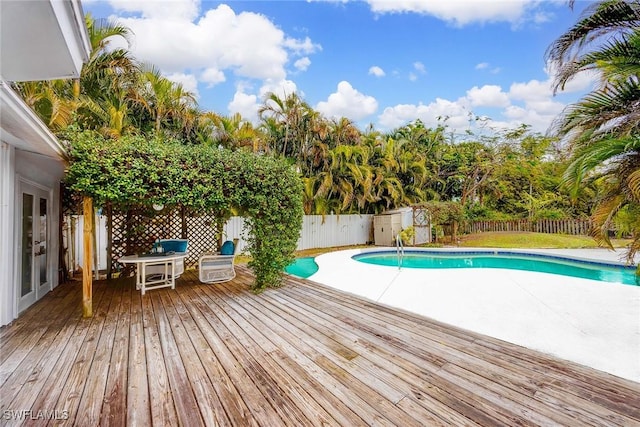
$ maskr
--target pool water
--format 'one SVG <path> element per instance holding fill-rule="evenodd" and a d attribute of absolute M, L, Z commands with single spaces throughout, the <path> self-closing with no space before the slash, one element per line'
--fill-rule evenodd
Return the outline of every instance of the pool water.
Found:
<path fill-rule="evenodd" d="M 402 260 L 402 268 L 421 268 L 425 269 L 448 268 L 497 268 L 541 272 L 609 282 L 640 286 L 640 276 L 636 275 L 636 268 L 632 266 L 625 266 L 589 261 L 585 261 L 547 255 L 512 253 L 498 251 L 494 252 L 450 252 L 445 254 L 430 252 L 406 251 Z M 386 266 L 398 266 L 398 257 L 396 251 L 380 251 L 355 255 L 353 259 L 365 263 Z"/>
<path fill-rule="evenodd" d="M 286 273 L 302 278 L 307 278 L 317 272 L 319 267 L 315 262 L 313 257 L 304 257 L 302 258 L 298 258 L 291 264 L 285 268 Z"/>

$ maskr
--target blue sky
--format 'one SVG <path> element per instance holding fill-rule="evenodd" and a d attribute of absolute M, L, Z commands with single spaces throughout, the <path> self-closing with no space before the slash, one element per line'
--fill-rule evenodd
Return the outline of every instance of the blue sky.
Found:
<path fill-rule="evenodd" d="M 190 0 L 83 0 L 83 8 L 97 18 L 115 19 L 132 30 L 134 35 L 130 49 L 137 59 L 155 64 L 168 78 L 181 83 L 196 94 L 201 108 L 225 115 L 238 112 L 247 119 L 257 123 L 257 110 L 268 92 L 282 94 L 296 92 L 309 104 L 328 117 L 348 117 L 362 128 L 371 123 L 379 130 L 390 130 L 419 118 L 430 126 L 436 126 L 439 118 L 448 117 L 447 123 L 454 132 L 463 132 L 470 127 L 479 132 L 477 123 L 469 124 L 470 115 L 489 117 L 483 126 L 497 129 L 528 124 L 536 131 L 545 132 L 555 116 L 593 86 L 594 76 L 580 76 L 569 84 L 564 93 L 553 96 L 550 86 L 554 74 L 543 59 L 548 46 L 577 20 L 587 2 L 577 2 L 573 12 L 562 0 L 499 0 L 235 1 L 221 2 Z"/>

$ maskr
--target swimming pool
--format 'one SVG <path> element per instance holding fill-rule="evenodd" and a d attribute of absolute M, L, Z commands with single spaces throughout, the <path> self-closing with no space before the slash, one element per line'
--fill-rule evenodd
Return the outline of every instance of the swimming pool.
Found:
<path fill-rule="evenodd" d="M 307 278 L 317 272 L 319 268 L 315 261 L 314 262 L 314 257 L 304 257 L 298 258 L 292 263 L 285 268 L 285 272 L 292 275 L 302 278 Z"/>
<path fill-rule="evenodd" d="M 636 275 L 636 268 L 632 266 L 627 266 L 601 262 L 573 259 L 558 256 L 505 251 L 461 251 L 444 253 L 440 252 L 420 251 L 405 251 L 401 261 L 401 267 L 406 268 L 438 269 L 451 268 L 496 268 L 557 274 L 559 275 L 631 285 L 640 286 L 640 276 Z M 360 262 L 377 265 L 399 267 L 399 259 L 396 251 L 375 251 L 353 255 L 353 259 Z"/>

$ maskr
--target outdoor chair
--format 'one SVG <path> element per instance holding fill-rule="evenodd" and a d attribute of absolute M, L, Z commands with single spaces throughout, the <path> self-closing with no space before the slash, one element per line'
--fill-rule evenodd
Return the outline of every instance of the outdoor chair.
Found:
<path fill-rule="evenodd" d="M 169 252 L 182 253 L 186 253 L 188 250 L 188 240 L 184 239 L 160 239 L 154 243 L 153 248 L 154 253 L 158 246 L 162 246 L 162 251 L 165 253 Z M 147 279 L 151 277 L 155 278 L 162 278 L 164 275 L 165 267 L 161 265 L 155 266 L 148 266 L 146 270 Z M 175 269 L 175 278 L 178 278 L 184 271 L 184 259 L 176 260 Z"/>
<path fill-rule="evenodd" d="M 206 253 L 202 255 L 199 260 L 199 280 L 203 283 L 220 283 L 232 280 L 236 275 L 234 267 L 234 261 L 235 257 L 238 252 L 238 244 L 239 238 L 232 241 L 227 241 L 223 244 L 219 253 Z"/>

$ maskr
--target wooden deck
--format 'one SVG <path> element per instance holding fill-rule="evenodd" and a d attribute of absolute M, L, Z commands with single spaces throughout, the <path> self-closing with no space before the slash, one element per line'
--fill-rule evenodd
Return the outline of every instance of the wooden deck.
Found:
<path fill-rule="evenodd" d="M 0 424 L 7 424 L 44 425 L 47 418 L 59 418 L 48 424 L 136 426 L 219 425 L 249 426 L 366 425 L 430 426 L 445 425 L 603 425 L 640 426 L 640 384 L 378 304 L 307 281 L 288 279 L 285 286 L 256 295 L 246 290 L 253 277 L 242 267 L 235 281 L 216 285 L 200 285 L 194 272 L 186 272 L 175 289 L 154 290 L 141 297 L 131 279 L 94 283 L 94 318 L 84 319 L 80 317 L 81 284 L 61 285 L 10 325 L 0 329 Z"/>

